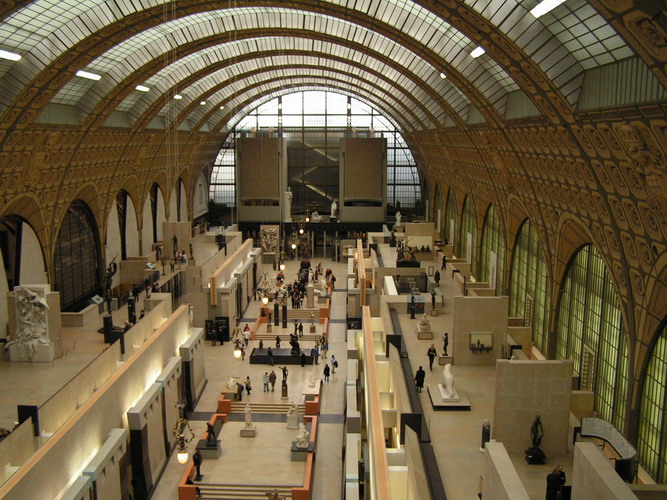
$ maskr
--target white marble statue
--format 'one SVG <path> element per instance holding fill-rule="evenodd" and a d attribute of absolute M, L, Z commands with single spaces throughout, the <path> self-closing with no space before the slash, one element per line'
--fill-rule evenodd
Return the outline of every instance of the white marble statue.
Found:
<path fill-rule="evenodd" d="M 194 325 L 194 307 L 193 305 L 189 305 L 189 323 L 190 327 L 193 327 Z"/>
<path fill-rule="evenodd" d="M 322 221 L 322 217 L 317 211 L 313 211 L 310 217 L 310 218 L 312 222 L 320 222 Z"/>
<path fill-rule="evenodd" d="M 330 217 L 333 218 L 337 217 L 336 216 L 337 208 L 337 204 L 336 200 L 334 200 L 331 205 Z"/>
<path fill-rule="evenodd" d="M 228 389 L 236 391 L 237 387 L 237 385 L 235 377 L 229 376 L 227 382 L 227 387 Z"/>
<path fill-rule="evenodd" d="M 288 409 L 287 414 L 289 416 L 293 416 L 297 415 L 298 409 L 296 403 L 293 402 L 295 401 L 291 401 L 290 406 Z"/>
<path fill-rule="evenodd" d="M 38 344 L 53 344 L 48 336 L 47 326 L 48 322 L 48 312 L 49 308 L 45 299 L 26 287 L 17 286 L 11 294 L 15 297 L 16 311 L 16 329 L 15 338 L 8 343 L 7 346 L 14 345 L 23 352 L 24 352 L 28 359 L 32 359 Z"/>
<path fill-rule="evenodd" d="M 317 385 L 317 380 L 315 379 L 315 375 L 312 373 L 311 373 L 308 384 L 308 387 L 313 388 Z"/>
<path fill-rule="evenodd" d="M 451 364 L 447 363 L 443 370 L 442 381 L 442 385 L 444 392 L 444 397 L 452 399 L 454 398 L 458 398 L 455 388 L 454 379 L 453 375 L 451 371 Z"/>
<path fill-rule="evenodd" d="M 249 404 L 246 404 L 244 411 L 245 417 L 245 427 L 247 428 L 251 428 L 252 426 L 252 410 Z"/>
<path fill-rule="evenodd" d="M 284 222 L 292 222 L 291 212 L 292 208 L 292 200 L 293 194 L 290 187 L 288 187 L 285 196 L 285 205 L 284 218 Z"/>
<path fill-rule="evenodd" d="M 428 319 L 427 318 L 426 313 L 424 313 L 418 324 L 419 330 L 420 331 L 430 331 L 430 324 Z"/>
<path fill-rule="evenodd" d="M 308 448 L 309 444 L 309 439 L 310 433 L 306 430 L 305 425 L 301 423 L 299 426 L 299 432 L 296 438 L 296 448 Z"/>
<path fill-rule="evenodd" d="M 397 226 L 401 226 L 402 215 L 401 214 L 399 210 L 395 215 L 395 221 L 396 219 L 395 225 Z"/>

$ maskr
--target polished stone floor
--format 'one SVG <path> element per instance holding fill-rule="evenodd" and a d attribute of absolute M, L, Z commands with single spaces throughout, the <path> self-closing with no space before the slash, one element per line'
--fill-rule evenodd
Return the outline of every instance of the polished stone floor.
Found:
<path fill-rule="evenodd" d="M 433 412 L 426 390 L 421 397 L 448 500 L 469 500 L 477 497 L 485 456 L 479 452 L 482 420 L 492 417 L 495 380 L 495 368 L 491 366 L 465 366 L 453 362 L 457 386 L 465 390 L 471 403 L 471 412 Z M 345 338 L 346 282 L 347 262 L 323 261 L 323 266 L 332 268 L 338 279 L 332 302 L 329 355 L 335 355 L 341 367 L 323 387 L 313 498 L 326 500 L 342 498 L 344 429 L 346 342 Z M 0 375 L 3 381 L 0 397 L 0 426 L 11 427 L 16 418 L 16 404 L 41 404 L 105 348 L 101 335 L 95 332 L 102 325 L 100 318 L 82 328 L 63 328 L 62 335 L 65 352 L 62 358 L 46 364 L 14 363 L 4 360 L 0 361 Z M 285 443 L 272 437 L 271 427 L 280 423 L 260 423 L 257 438 L 240 438 L 237 433 L 223 434 L 226 450 L 238 450 L 238 455 L 226 454 L 223 462 L 209 469 L 207 481 L 221 465 L 233 477 L 240 473 L 244 478 L 257 467 L 262 467 L 261 485 L 274 480 L 276 484 L 298 484 L 302 479 L 302 469 L 265 467 L 259 459 L 285 459 Z M 244 396 L 244 402 L 281 402 L 279 392 L 263 393 L 261 379 L 268 366 L 251 364 L 234 358 L 231 344 L 212 346 L 206 342 L 205 352 L 207 384 L 198 404 L 192 425 L 198 436 L 203 433 L 206 415 L 216 410 L 217 398 L 229 376 L 251 377 L 254 388 L 250 397 Z M 438 317 L 428 317 L 436 334 L 433 341 L 418 340 L 414 334 L 414 322 L 407 314 L 399 314 L 412 366 L 416 370 L 420 363 L 427 369 L 426 384 L 438 384 L 441 374 L 440 370 L 428 371 L 426 351 L 432 342 L 441 349 L 440 335 L 452 328 L 452 297 L 461 293 L 460 285 L 442 272 L 441 286 L 446 302 Z M 532 498 L 541 500 L 544 496 L 546 474 L 558 463 L 562 463 L 567 473 L 571 473 L 571 456 L 551 457 L 545 466 L 528 466 L 522 456 L 515 456 L 513 461 Z M 174 454 L 165 470 L 153 498 L 177 499 L 176 486 L 185 468 L 178 464 Z M 290 397 L 299 403 L 302 399 L 301 391 L 312 373 L 321 378 L 323 363 L 320 359 L 320 365 L 301 367 L 291 365 L 289 377 Z M 259 313 L 259 302 L 252 302 L 244 317 L 251 323 Z M 393 258 L 393 249 L 380 245 L 385 265 L 390 265 Z M 291 280 L 296 273 L 298 262 L 288 262 L 285 275 Z M 127 314 L 124 308 L 113 313 L 115 324 L 122 324 Z M 286 329 L 274 327 L 273 336 L 280 333 L 284 343 L 293 327 Z M 258 462 L 251 461 L 257 451 Z M 251 347 L 257 347 L 259 343 L 253 340 Z M 270 266 L 263 266 L 265 271 L 271 272 Z M 423 261 L 422 267 L 434 264 Z M 205 460 L 203 471 L 209 466 Z M 527 430 L 527 446 L 530 440 Z"/>

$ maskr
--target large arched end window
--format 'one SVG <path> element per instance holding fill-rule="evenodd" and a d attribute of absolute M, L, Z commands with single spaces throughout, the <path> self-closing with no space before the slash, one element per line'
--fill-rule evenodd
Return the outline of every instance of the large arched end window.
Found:
<path fill-rule="evenodd" d="M 445 224 L 444 233 L 447 244 L 454 245 L 454 237 L 456 233 L 456 221 L 457 217 L 456 202 L 456 196 L 451 188 L 448 193 L 445 214 Z"/>
<path fill-rule="evenodd" d="M 68 208 L 59 232 L 55 248 L 54 263 L 55 288 L 60 294 L 61 308 L 65 311 L 76 311 L 87 305 L 87 301 L 94 295 L 100 292 L 100 275 L 99 238 L 98 229 L 92 213 L 87 205 L 80 201 L 76 201 Z"/>
<path fill-rule="evenodd" d="M 533 343 L 542 353 L 546 354 L 548 325 L 548 312 L 547 277 L 545 259 L 540 247 L 537 232 L 531 223 L 527 219 L 521 226 L 516 242 L 513 256 L 510 286 L 510 316 L 523 317 L 526 325 L 532 326 L 532 337 Z"/>
<path fill-rule="evenodd" d="M 339 163 L 340 139 L 348 137 L 382 137 L 387 139 L 387 211 L 392 214 L 397 211 L 421 213 L 422 209 L 420 176 L 414 158 L 397 125 L 376 109 L 357 99 L 330 91 L 300 91 L 267 100 L 244 117 L 230 131 L 215 161 L 211 176 L 210 197 L 215 203 L 223 203 L 230 207 L 235 205 L 235 189 L 236 139 L 253 134 L 258 137 L 284 137 L 287 142 L 288 184 L 293 194 L 293 213 L 303 213 L 307 210 L 316 210 L 323 214 L 329 212 L 332 200 L 339 198 Z"/>
<path fill-rule="evenodd" d="M 471 274 L 477 275 L 476 251 L 477 239 L 477 225 L 474 205 L 471 200 L 471 196 L 466 196 L 464 201 L 462 217 L 456 253 L 458 257 L 466 259 L 471 265 Z"/>
<path fill-rule="evenodd" d="M 600 417 L 615 425 L 620 431 L 624 432 L 628 377 L 628 351 L 626 339 L 622 332 L 622 320 L 616 292 L 603 260 L 594 245 L 589 244 L 582 247 L 572 259 L 563 282 L 557 315 L 556 336 L 556 354 L 559 359 L 572 359 L 574 375 L 579 378 L 579 388 L 595 392 L 595 409 Z"/>
<path fill-rule="evenodd" d="M 667 323 L 663 322 L 662 330 L 652 349 L 643 383 L 639 421 L 639 429 L 637 445 L 640 461 L 642 465 L 658 483 L 667 483 Z"/>
<path fill-rule="evenodd" d="M 504 294 L 505 255 L 506 253 L 505 246 L 505 240 L 500 222 L 493 205 L 490 205 L 487 211 L 482 236 L 480 262 L 479 272 L 481 281 L 489 283 L 491 288 L 496 289 L 496 295 Z"/>

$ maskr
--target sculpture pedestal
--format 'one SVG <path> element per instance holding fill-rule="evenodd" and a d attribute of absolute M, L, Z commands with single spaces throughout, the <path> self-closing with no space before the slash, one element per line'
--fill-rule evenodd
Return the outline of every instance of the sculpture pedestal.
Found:
<path fill-rule="evenodd" d="M 243 437 L 255 437 L 256 435 L 256 425 L 252 424 L 254 425 L 248 426 L 244 426 L 240 431 L 240 436 Z"/>
<path fill-rule="evenodd" d="M 217 459 L 221 453 L 221 449 L 220 440 L 216 440 L 215 446 L 208 444 L 207 440 L 203 439 L 198 441 L 198 443 L 196 448 L 204 459 Z"/>
<path fill-rule="evenodd" d="M 267 322 L 266 332 L 268 333 L 272 333 L 272 324 L 269 322 Z"/>
<path fill-rule="evenodd" d="M 453 394 L 451 396 L 447 396 L 446 391 L 442 384 L 438 384 L 438 387 L 440 395 L 444 402 L 458 402 L 460 399 L 456 389 L 453 390 Z"/>
<path fill-rule="evenodd" d="M 417 338 L 421 340 L 421 339 L 432 340 L 433 338 L 433 333 L 430 329 L 426 330 L 421 330 L 418 324 L 415 328 L 415 332 L 417 336 Z"/>
<path fill-rule="evenodd" d="M 433 316 L 438 316 L 438 312 L 437 308 L 432 308 L 430 312 L 430 315 Z"/>
<path fill-rule="evenodd" d="M 314 307 L 314 288 L 312 284 L 308 284 L 306 288 L 306 307 L 310 309 Z"/>
<path fill-rule="evenodd" d="M 296 441 L 292 441 L 291 452 L 291 461 L 306 461 L 308 453 L 314 451 L 314 443 L 309 442 L 307 447 L 302 448 L 297 446 Z"/>
<path fill-rule="evenodd" d="M 534 465 L 538 465 L 545 464 L 546 456 L 542 450 L 538 447 L 532 447 L 525 450 L 525 454 L 526 454 L 525 458 L 528 464 Z"/>
<path fill-rule="evenodd" d="M 281 399 L 283 400 L 287 400 L 288 398 L 288 386 L 285 384 L 283 384 L 281 390 Z"/>
<path fill-rule="evenodd" d="M 315 323 L 313 323 L 310 325 L 310 329 L 309 332 L 312 333 L 316 333 L 316 327 Z"/>
<path fill-rule="evenodd" d="M 22 361 L 45 362 L 52 362 L 55 357 L 55 347 L 53 343 L 47 344 L 42 344 L 40 343 L 35 345 L 35 350 L 31 358 L 29 357 L 27 348 L 14 344 L 9 346 L 10 361 Z"/>
<path fill-rule="evenodd" d="M 300 416 L 298 413 L 294 415 L 287 415 L 287 428 L 290 429 L 299 429 L 299 426 Z"/>
<path fill-rule="evenodd" d="M 445 366 L 445 365 L 449 364 L 453 364 L 453 356 L 449 355 L 439 355 L 438 358 L 439 365 Z"/>
<path fill-rule="evenodd" d="M 443 399 L 440 390 L 441 384 L 433 385 L 428 383 L 427 388 L 433 409 L 437 411 L 470 411 L 470 403 L 464 391 L 460 388 L 457 389 L 458 402 L 450 399 Z"/>

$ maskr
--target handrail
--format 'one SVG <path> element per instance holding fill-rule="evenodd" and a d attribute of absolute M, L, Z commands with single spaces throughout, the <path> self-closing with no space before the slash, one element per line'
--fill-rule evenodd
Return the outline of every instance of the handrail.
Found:
<path fill-rule="evenodd" d="M 391 498 L 389 485 L 388 470 L 382 414 L 379 392 L 379 386 L 377 374 L 377 365 L 374 350 L 373 334 L 371 324 L 370 306 L 362 306 L 362 313 L 363 322 L 362 326 L 365 370 L 364 368 L 365 388 L 364 396 L 366 401 L 368 435 L 370 456 L 370 463 L 368 469 L 370 473 L 371 498 L 386 500 Z"/>
<path fill-rule="evenodd" d="M 366 270 L 365 265 L 363 244 L 361 239 L 357 239 L 357 253 L 358 257 L 357 266 L 357 272 L 359 277 L 360 285 L 361 302 L 361 306 L 367 306 L 366 297 Z"/>

